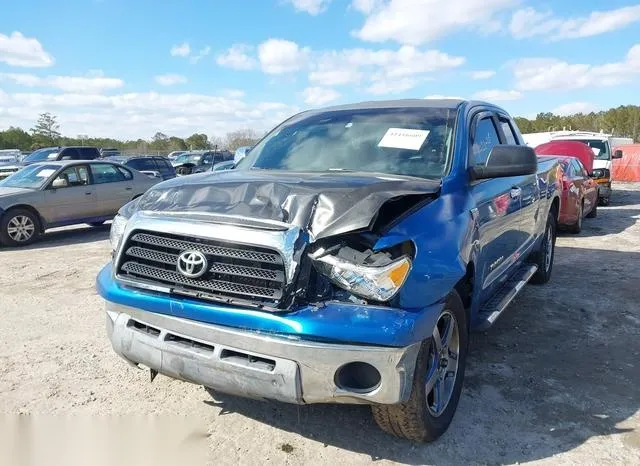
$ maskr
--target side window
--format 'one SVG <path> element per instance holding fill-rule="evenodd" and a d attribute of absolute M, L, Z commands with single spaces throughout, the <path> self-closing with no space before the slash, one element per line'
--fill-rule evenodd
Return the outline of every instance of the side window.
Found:
<path fill-rule="evenodd" d="M 133 177 L 132 173 L 128 170 L 122 167 L 116 167 L 119 172 L 123 175 L 125 180 L 129 180 L 133 179 Z"/>
<path fill-rule="evenodd" d="M 567 178 L 573 178 L 575 175 L 575 171 L 572 164 L 568 161 L 563 163 L 562 162 L 562 166 L 564 171 Z"/>
<path fill-rule="evenodd" d="M 127 165 L 134 169 L 141 171 L 155 171 L 156 167 L 154 162 L 152 158 L 141 158 L 137 159 L 134 159 L 128 162 Z"/>
<path fill-rule="evenodd" d="M 55 188 L 60 188 L 80 186 L 88 184 L 88 173 L 86 167 L 77 167 L 69 167 L 63 170 L 54 180 L 52 186 Z"/>
<path fill-rule="evenodd" d="M 506 139 L 505 140 L 506 144 L 511 145 L 518 145 L 517 138 L 509 121 L 509 120 L 501 117 L 499 120 L 501 127 Z"/>
<path fill-rule="evenodd" d="M 492 148 L 500 143 L 497 131 L 491 117 L 485 117 L 478 120 L 476 124 L 476 129 L 472 146 L 471 163 L 472 165 L 481 166 L 485 165 Z"/>
<path fill-rule="evenodd" d="M 97 149 L 97 148 L 88 147 L 84 147 L 79 149 L 80 155 L 80 159 L 85 160 L 92 160 L 99 157 L 99 153 Z"/>
<path fill-rule="evenodd" d="M 201 162 L 202 165 L 208 165 L 212 164 L 213 160 L 213 156 L 211 154 L 207 154 L 202 157 Z"/>
<path fill-rule="evenodd" d="M 584 170 L 584 168 L 582 164 L 579 160 L 574 158 L 572 161 L 572 165 L 573 165 L 576 176 L 586 176 L 585 174 L 586 170 Z"/>
<path fill-rule="evenodd" d="M 60 160 L 79 160 L 80 158 L 77 149 L 73 148 L 64 148 L 58 158 Z"/>
<path fill-rule="evenodd" d="M 86 185 L 90 184 L 89 179 L 89 173 L 88 168 L 86 165 L 82 165 L 76 167 L 79 180 L 80 180 L 82 185 Z"/>
<path fill-rule="evenodd" d="M 91 167 L 93 178 L 95 184 L 101 184 L 124 181 L 125 177 L 115 166 L 106 164 L 92 164 Z"/>
<path fill-rule="evenodd" d="M 224 161 L 224 158 L 222 154 L 218 154 L 214 156 L 213 163 L 216 164 Z"/>

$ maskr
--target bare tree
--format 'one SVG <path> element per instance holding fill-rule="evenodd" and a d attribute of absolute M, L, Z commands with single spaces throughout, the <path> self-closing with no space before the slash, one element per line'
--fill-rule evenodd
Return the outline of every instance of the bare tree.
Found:
<path fill-rule="evenodd" d="M 242 129 L 233 132 L 227 133 L 226 138 L 226 148 L 233 152 L 238 148 L 245 146 L 253 146 L 260 138 L 258 134 L 255 130 L 251 129 Z"/>

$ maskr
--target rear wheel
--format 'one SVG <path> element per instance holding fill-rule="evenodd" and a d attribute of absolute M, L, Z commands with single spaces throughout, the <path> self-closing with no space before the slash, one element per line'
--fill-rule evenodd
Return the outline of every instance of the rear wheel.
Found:
<path fill-rule="evenodd" d="M 568 226 L 568 231 L 572 233 L 577 234 L 581 232 L 584 212 L 584 201 L 583 201 L 579 204 L 578 211 L 578 217 L 576 223 L 575 223 L 569 227 Z"/>
<path fill-rule="evenodd" d="M 37 216 L 31 211 L 24 209 L 14 209 L 7 212 L 0 221 L 0 241 L 3 245 L 12 247 L 19 246 L 24 246 L 30 244 L 36 240 L 40 232 L 40 225 Z"/>
<path fill-rule="evenodd" d="M 421 442 L 431 442 L 440 437 L 449 427 L 456 410 L 462 389 L 468 343 L 468 328 L 463 304 L 457 292 L 453 291 L 439 316 L 431 337 L 423 342 L 417 358 L 411 395 L 408 401 L 393 405 L 372 405 L 373 417 L 381 429 L 395 436 Z"/>
<path fill-rule="evenodd" d="M 544 236 L 539 250 L 532 254 L 531 258 L 531 262 L 538 266 L 538 269 L 529 282 L 533 284 L 544 284 L 548 282 L 551 276 L 555 252 L 556 228 L 555 218 L 550 211 L 548 218 Z"/>

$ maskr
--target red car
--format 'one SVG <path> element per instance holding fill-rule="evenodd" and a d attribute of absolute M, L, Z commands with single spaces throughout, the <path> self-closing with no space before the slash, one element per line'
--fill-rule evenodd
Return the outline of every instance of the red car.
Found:
<path fill-rule="evenodd" d="M 577 158 L 570 156 L 559 156 L 553 157 L 558 159 L 563 172 L 559 178 L 562 185 L 561 207 L 559 217 L 559 227 L 567 230 L 573 233 L 579 233 L 582 228 L 582 222 L 584 217 L 593 218 L 597 216 L 598 194 L 598 184 L 589 176 L 585 167 Z M 539 156 L 540 159 L 547 158 L 550 156 Z"/>

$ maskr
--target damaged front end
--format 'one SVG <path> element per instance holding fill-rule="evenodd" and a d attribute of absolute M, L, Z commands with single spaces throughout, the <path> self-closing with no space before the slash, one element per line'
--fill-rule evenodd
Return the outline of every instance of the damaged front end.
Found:
<path fill-rule="evenodd" d="M 151 190 L 138 201 L 124 207 L 114 222 L 112 237 L 114 252 L 114 277 L 125 285 L 201 300 L 276 312 L 290 311 L 302 305 L 338 301 L 358 304 L 391 305 L 410 272 L 415 253 L 413 245 L 409 240 L 381 250 L 375 250 L 376 243 L 392 226 L 436 197 L 439 189 L 439 182 L 406 178 L 383 178 L 371 175 L 297 174 L 262 173 L 240 176 L 235 174 L 195 176 L 193 180 L 164 183 Z M 206 269 L 194 274 L 184 273 L 184 259 L 198 258 Z"/>

